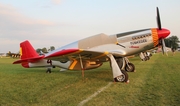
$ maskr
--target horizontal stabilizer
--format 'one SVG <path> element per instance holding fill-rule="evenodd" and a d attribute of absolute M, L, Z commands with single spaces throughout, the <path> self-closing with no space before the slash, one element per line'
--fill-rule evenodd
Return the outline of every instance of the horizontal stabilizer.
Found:
<path fill-rule="evenodd" d="M 44 58 L 44 54 L 43 56 L 33 57 L 34 58 L 29 58 L 18 60 L 12 63 L 15 64 L 23 63 L 28 62 L 32 62 L 30 63 L 37 62 L 39 60 L 43 59 Z"/>

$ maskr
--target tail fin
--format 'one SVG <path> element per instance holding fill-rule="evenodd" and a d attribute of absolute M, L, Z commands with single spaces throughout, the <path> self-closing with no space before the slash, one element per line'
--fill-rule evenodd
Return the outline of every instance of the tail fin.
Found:
<path fill-rule="evenodd" d="M 38 54 L 32 46 L 29 41 L 25 40 L 27 41 L 25 41 L 21 43 L 20 44 L 20 51 L 21 59 L 25 59 L 29 58 L 38 57 L 39 55 Z"/>
<path fill-rule="evenodd" d="M 13 64 L 17 64 L 21 63 L 23 67 L 27 67 L 25 68 L 29 67 L 28 64 L 29 62 L 33 63 L 34 62 L 38 62 L 36 61 L 40 60 L 44 58 L 44 55 L 40 56 L 39 55 L 32 46 L 29 41 L 25 40 L 27 41 L 25 41 L 21 43 L 20 44 L 20 53 L 21 59 L 14 62 L 13 63 Z"/>

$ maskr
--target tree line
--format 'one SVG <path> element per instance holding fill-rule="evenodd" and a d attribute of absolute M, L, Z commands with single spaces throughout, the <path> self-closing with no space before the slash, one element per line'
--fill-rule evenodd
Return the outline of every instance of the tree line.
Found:
<path fill-rule="evenodd" d="M 47 53 L 56 49 L 55 48 L 54 46 L 50 46 L 50 48 L 48 49 L 45 47 L 41 48 L 43 49 L 40 48 L 36 49 L 36 52 L 40 54 L 41 53 Z"/>
<path fill-rule="evenodd" d="M 54 46 L 50 46 L 50 48 L 48 49 L 45 47 L 41 49 L 41 48 L 36 49 L 36 52 L 39 54 L 44 54 L 49 52 L 55 50 L 55 47 Z M 8 57 L 17 58 L 21 57 L 20 56 L 20 51 L 16 52 L 17 53 L 13 53 L 10 51 L 7 53 L 1 53 L 1 55 L 4 54 Z"/>

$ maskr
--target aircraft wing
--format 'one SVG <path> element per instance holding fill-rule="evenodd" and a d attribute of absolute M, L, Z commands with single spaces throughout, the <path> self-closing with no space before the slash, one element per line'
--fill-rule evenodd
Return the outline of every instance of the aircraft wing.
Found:
<path fill-rule="evenodd" d="M 75 60 L 81 58 L 83 60 L 93 60 L 91 61 L 97 60 L 102 62 L 107 61 L 107 56 L 108 52 L 101 52 L 88 50 L 78 49 L 65 49 L 63 50 L 57 51 L 46 55 L 44 58 L 47 59 L 59 61 L 64 62 L 71 60 Z"/>
<path fill-rule="evenodd" d="M 64 50 L 55 51 L 51 53 L 48 53 L 48 54 L 35 57 L 27 58 L 15 61 L 14 63 L 13 61 L 13 64 L 17 64 L 25 62 L 29 62 L 33 63 L 43 59 L 48 59 L 62 62 L 66 62 L 70 60 L 76 60 L 80 58 L 83 60 L 87 60 L 94 61 L 99 60 L 97 61 L 103 62 L 107 61 L 108 58 L 107 55 L 109 52 L 105 52 L 104 50 L 104 52 L 94 51 L 89 50 L 77 49 L 62 49 Z"/>

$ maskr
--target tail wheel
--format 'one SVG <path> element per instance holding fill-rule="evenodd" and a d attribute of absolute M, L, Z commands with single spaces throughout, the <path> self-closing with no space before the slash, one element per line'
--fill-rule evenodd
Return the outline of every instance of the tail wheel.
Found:
<path fill-rule="evenodd" d="M 130 63 L 127 63 L 129 64 L 125 66 L 125 70 L 128 72 L 134 72 L 135 71 L 135 67 L 134 64 Z"/>
<path fill-rule="evenodd" d="M 47 73 L 51 73 L 51 68 L 47 68 L 46 74 Z"/>
<path fill-rule="evenodd" d="M 119 76 L 113 79 L 117 82 L 128 82 L 128 76 L 127 72 L 122 70 L 121 73 L 122 71 L 122 75 Z"/>

